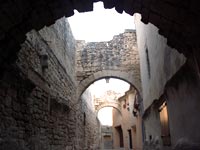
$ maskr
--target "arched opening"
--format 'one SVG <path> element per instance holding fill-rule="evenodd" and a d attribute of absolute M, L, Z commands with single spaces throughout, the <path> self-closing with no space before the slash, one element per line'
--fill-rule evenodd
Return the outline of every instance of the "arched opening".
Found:
<path fill-rule="evenodd" d="M 102 148 L 122 148 L 127 147 L 131 148 L 136 147 L 140 147 L 140 145 L 137 145 L 137 141 L 141 135 L 141 131 L 139 126 L 141 126 L 141 122 L 138 122 L 138 118 L 140 117 L 140 110 L 135 107 L 136 103 L 138 104 L 139 101 L 135 99 L 138 92 L 132 85 L 122 80 L 117 79 L 108 77 L 104 77 L 103 79 L 100 79 L 92 83 L 83 93 L 81 97 L 81 101 L 86 103 L 90 103 L 88 106 L 92 104 L 94 105 L 92 108 L 100 122 L 100 130 L 99 132 L 101 136 L 101 144 L 100 144 Z M 86 100 L 86 92 L 88 91 L 94 92 L 94 96 L 90 96 L 92 99 L 92 103 L 89 102 L 89 96 Z M 129 142 L 127 142 L 125 137 L 129 137 Z M 137 128 L 137 136 L 135 132 L 133 133 Z M 88 107 L 87 107 L 87 109 L 92 109 Z M 91 120 L 91 115 L 90 118 Z"/>
<path fill-rule="evenodd" d="M 186 55 L 190 54 L 188 48 L 197 43 L 198 36 L 194 36 L 199 34 L 198 21 L 197 21 L 199 17 L 198 13 L 193 13 L 193 12 L 198 12 L 197 5 L 198 7 L 198 2 L 188 2 L 188 4 L 184 2 L 172 2 L 168 3 L 163 2 L 157 3 L 156 2 L 152 3 L 135 0 L 133 1 L 124 0 L 126 1 L 115 1 L 103 1 L 105 8 L 115 8 L 117 12 L 121 13 L 124 11 L 131 15 L 135 13 L 140 13 L 142 16 L 142 21 L 146 24 L 150 22 L 156 26 L 160 29 L 160 34 L 164 35 L 168 40 L 168 44 Z M 46 25 L 47 26 L 54 24 L 56 20 L 64 16 L 68 17 L 74 15 L 74 8 L 80 12 L 85 12 L 93 10 L 93 5 L 94 1 L 89 0 L 83 4 L 81 1 L 55 1 L 57 2 L 50 1 L 41 3 L 32 1 L 25 3 L 17 2 L 13 3 L 7 2 L 2 6 L 3 10 L 9 10 L 2 14 L 2 35 L 4 35 L 2 41 L 8 41 L 1 43 L 1 48 L 4 49 L 7 47 L 7 52 L 9 48 L 10 49 L 7 55 L 8 56 L 15 53 L 20 49 L 19 44 L 25 40 L 25 34 L 32 29 L 38 30 L 42 28 Z M 184 7 L 190 6 L 193 11 L 189 11 Z M 9 61 L 17 59 L 15 57 L 11 57 Z M 1 58 L 5 58 L 6 54 L 2 54 Z M 27 17 L 27 14 L 30 14 L 30 17 Z M 149 5 L 155 6 L 150 8 Z M 167 10 L 171 10 L 169 14 Z M 181 23 L 183 26 L 179 27 Z M 170 30 L 172 33 L 169 35 Z M 33 10 L 32 6 L 35 6 Z M 188 25 L 189 27 L 190 30 L 188 30 Z M 176 17 L 173 15 L 176 14 Z M 14 6 L 18 6 L 17 8 Z M 178 6 L 182 6 L 181 8 Z M 9 45 L 9 47 L 5 45 Z M 18 19 L 15 18 L 18 17 Z"/>
<path fill-rule="evenodd" d="M 141 84 L 140 80 L 136 77 L 126 72 L 118 71 L 102 70 L 104 71 L 101 71 L 94 73 L 90 76 L 84 80 L 79 83 L 78 86 L 77 93 L 77 97 L 81 97 L 80 96 L 89 86 L 90 85 L 96 81 L 100 80 L 104 78 L 113 78 L 121 80 L 123 80 L 123 81 L 128 83 L 138 91 L 138 94 L 140 94 L 141 90 Z"/>
<path fill-rule="evenodd" d="M 89 105 L 94 105 L 93 108 L 95 111 L 97 116 L 100 116 L 98 115 L 105 116 L 101 118 L 105 118 L 106 115 L 101 115 L 102 114 L 100 113 L 104 113 L 104 109 L 110 109 L 106 111 L 110 112 L 109 113 L 111 117 L 112 115 L 112 109 L 109 108 L 113 108 L 116 109 L 120 114 L 121 108 L 121 106 L 118 100 L 118 99 L 126 93 L 131 87 L 131 85 L 125 81 L 113 78 L 109 78 L 105 77 L 107 78 L 100 79 L 92 83 L 83 93 L 81 97 L 82 98 L 87 93 L 91 93 L 91 96 L 87 98 L 89 99 L 87 100 L 88 102 L 90 98 L 91 104 Z M 110 122 L 112 122 L 112 118 L 109 119 L 111 119 Z M 104 124 L 103 121 L 102 124 Z M 111 123 L 110 125 L 112 125 Z"/>
<path fill-rule="evenodd" d="M 124 11 L 132 15 L 137 12 L 141 14 L 141 19 L 145 24 L 152 23 L 144 27 L 138 36 L 141 43 L 147 43 L 149 59 L 150 70 L 147 62 L 142 68 L 147 68 L 141 75 L 134 72 L 118 71 L 104 70 L 100 70 L 94 73 L 88 74 L 76 82 L 74 48 L 71 44 L 75 41 L 67 36 L 64 32 L 49 30 L 51 34 L 48 38 L 45 38 L 45 32 L 41 35 L 41 29 L 52 24 L 59 18 L 63 16 L 69 17 L 73 15 L 75 9 L 81 12 L 92 11 L 94 0 L 87 0 L 86 2 L 78 1 L 49 1 L 8 1 L 2 2 L 0 13 L 1 18 L 0 29 L 0 66 L 1 70 L 0 103 L 1 130 L 0 137 L 3 140 L 4 145 L 2 149 L 30 149 L 33 147 L 40 149 L 81 149 L 84 144 L 84 149 L 92 148 L 97 149 L 97 144 L 93 138 L 90 142 L 81 140 L 100 132 L 96 130 L 99 125 L 96 115 L 92 116 L 89 106 L 79 102 L 74 104 L 75 100 L 83 98 L 87 98 L 87 93 L 83 93 L 86 88 L 92 83 L 97 80 L 106 77 L 114 77 L 125 80 L 134 86 L 136 90 L 131 94 L 141 94 L 144 99 L 145 108 L 144 118 L 146 126 L 146 134 L 152 144 L 152 140 L 158 141 L 156 136 L 161 137 L 159 130 L 156 129 L 160 124 L 157 110 L 161 102 L 159 97 L 163 94 L 167 96 L 166 100 L 169 112 L 169 121 L 172 132 L 170 132 L 172 147 L 176 144 L 182 136 L 188 137 L 193 142 L 199 142 L 200 137 L 198 133 L 200 124 L 198 117 L 199 111 L 199 63 L 199 32 L 200 34 L 199 22 L 200 18 L 198 6 L 198 2 L 190 1 L 153 1 L 150 3 L 147 1 L 133 0 L 115 1 L 114 0 L 104 1 L 104 8 L 115 8 L 120 14 Z M 138 133 L 138 128 L 134 126 L 125 130 L 123 135 L 128 134 L 129 138 L 129 148 L 135 148 L 136 144 L 130 141 L 133 134 Z M 123 111 L 131 112 L 126 96 L 121 98 Z M 140 117 L 138 109 L 140 101 L 135 101 L 133 115 L 136 119 Z M 179 52 L 184 54 L 188 59 L 185 64 L 185 58 L 182 57 L 166 45 L 176 48 Z M 32 31 L 33 35 L 27 34 L 27 42 L 25 34 L 33 29 L 38 31 Z M 118 61 L 110 61 L 107 65 L 112 67 L 113 63 Z M 68 43 L 61 43 L 65 39 L 72 40 Z M 167 39 L 160 38 L 158 33 L 165 36 Z M 145 74 L 151 73 L 147 81 Z M 144 45 L 140 45 L 140 50 L 143 51 Z M 140 77 L 142 78 L 143 92 L 142 89 Z M 22 51 L 18 52 L 22 43 Z M 58 21 L 58 26 L 63 24 Z M 1 139 L 0 144 L 2 147 L 2 141 Z M 94 60 L 92 56 L 90 60 Z M 89 128 L 85 128 L 89 124 Z"/>

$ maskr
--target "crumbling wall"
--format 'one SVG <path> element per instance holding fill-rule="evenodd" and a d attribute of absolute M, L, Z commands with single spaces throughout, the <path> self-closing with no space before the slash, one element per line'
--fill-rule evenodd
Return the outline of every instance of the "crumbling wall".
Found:
<path fill-rule="evenodd" d="M 77 71 L 76 73 L 78 82 L 79 81 L 81 81 L 85 79 L 96 72 L 104 70 L 110 70 L 124 72 L 128 72 L 132 75 L 134 76 L 135 80 L 136 81 L 140 83 L 140 75 L 139 56 L 137 48 L 136 39 L 136 35 L 135 30 L 125 30 L 125 32 L 121 34 L 114 36 L 112 40 L 111 41 L 103 42 L 92 42 L 86 43 L 83 41 L 77 41 L 76 47 L 77 51 L 76 56 L 77 54 Z"/>
<path fill-rule="evenodd" d="M 64 18 L 62 18 L 55 22 L 55 24 L 49 27 L 45 27 L 39 31 L 39 33 L 44 40 L 48 45 L 49 47 L 53 52 L 56 56 L 60 63 L 64 68 L 71 80 L 75 80 L 75 64 L 76 60 L 75 55 L 76 51 L 75 49 L 76 41 L 73 36 L 70 26 L 66 18 L 62 17 Z"/>

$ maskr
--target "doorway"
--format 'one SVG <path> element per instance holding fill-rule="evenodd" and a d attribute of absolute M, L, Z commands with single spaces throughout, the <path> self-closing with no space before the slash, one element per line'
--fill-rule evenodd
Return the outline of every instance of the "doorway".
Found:
<path fill-rule="evenodd" d="M 133 148 L 132 139 L 132 135 L 131 130 L 128 130 L 129 142 L 129 148 L 132 149 Z"/>
<path fill-rule="evenodd" d="M 124 147 L 123 136 L 123 132 L 121 126 L 117 126 L 119 127 L 115 127 L 118 134 L 119 139 L 118 137 L 119 141 L 119 144 L 120 148 Z"/>

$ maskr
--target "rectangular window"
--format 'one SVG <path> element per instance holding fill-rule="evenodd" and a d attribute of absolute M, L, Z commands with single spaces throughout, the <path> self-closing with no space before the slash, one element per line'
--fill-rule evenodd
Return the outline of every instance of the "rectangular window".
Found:
<path fill-rule="evenodd" d="M 161 130 L 161 136 L 163 143 L 164 146 L 170 146 L 171 144 L 170 133 L 169 126 L 169 122 L 168 115 L 167 106 L 166 102 L 164 102 L 159 109 L 160 114 Z"/>
<path fill-rule="evenodd" d="M 146 55 L 147 67 L 149 80 L 151 77 L 151 73 L 150 62 L 149 55 L 148 48 L 146 48 Z"/>
<path fill-rule="evenodd" d="M 86 123 L 86 113 L 84 111 L 83 118 L 83 124 L 85 127 Z"/>

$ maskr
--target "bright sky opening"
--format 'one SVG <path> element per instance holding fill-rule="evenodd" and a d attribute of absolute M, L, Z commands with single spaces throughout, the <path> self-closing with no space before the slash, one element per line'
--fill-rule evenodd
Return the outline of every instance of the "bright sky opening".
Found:
<path fill-rule="evenodd" d="M 130 87 L 130 84 L 122 80 L 117 79 L 113 78 L 110 78 L 109 81 L 109 83 L 106 83 L 106 80 L 104 79 L 99 80 L 95 82 L 92 84 L 91 85 L 91 90 L 93 94 L 94 92 L 95 97 L 98 98 L 101 96 L 107 91 L 111 90 L 116 92 L 117 93 L 121 93 L 121 95 L 124 95 L 126 91 L 128 91 Z"/>
<path fill-rule="evenodd" d="M 125 29 L 135 29 L 134 18 L 134 17 L 129 15 L 124 12 L 121 14 L 117 13 L 115 9 L 104 9 L 103 4 L 103 2 L 97 2 L 99 3 L 94 3 L 94 8 L 92 12 L 80 13 L 79 14 L 76 10 L 74 15 L 73 16 L 68 18 L 73 34 L 76 40 L 84 40 L 87 42 L 94 42 L 107 41 L 112 40 L 113 36 L 124 32 Z"/>
<path fill-rule="evenodd" d="M 105 107 L 101 109 L 100 109 L 98 113 L 98 117 L 102 125 L 111 126 L 113 125 L 113 118 L 112 114 L 113 108 L 111 107 Z"/>

